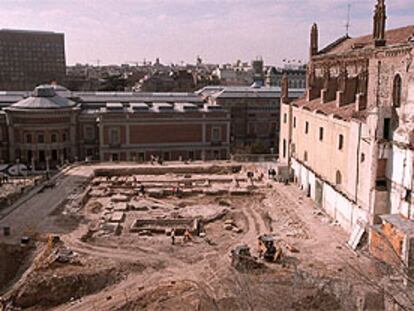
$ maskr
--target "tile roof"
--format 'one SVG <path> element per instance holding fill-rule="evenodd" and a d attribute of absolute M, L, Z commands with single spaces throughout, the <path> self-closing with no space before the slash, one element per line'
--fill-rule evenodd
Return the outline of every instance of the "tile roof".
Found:
<path fill-rule="evenodd" d="M 357 119 L 364 120 L 367 114 L 363 111 L 359 112 L 356 111 L 356 103 L 351 103 L 337 108 L 336 100 L 325 103 L 321 103 L 320 97 L 311 101 L 307 101 L 304 97 L 292 102 L 292 105 L 299 108 L 313 112 L 322 114 L 328 116 L 332 116 L 336 118 L 348 121 L 352 119 Z"/>
<path fill-rule="evenodd" d="M 356 50 L 361 50 L 370 48 L 374 48 L 374 42 L 373 38 L 371 34 L 355 38 L 346 37 L 342 37 L 337 40 L 323 49 L 319 53 L 320 55 L 341 53 Z M 387 46 L 408 43 L 410 38 L 414 37 L 414 25 L 404 27 L 390 30 L 386 31 L 385 36 Z"/>

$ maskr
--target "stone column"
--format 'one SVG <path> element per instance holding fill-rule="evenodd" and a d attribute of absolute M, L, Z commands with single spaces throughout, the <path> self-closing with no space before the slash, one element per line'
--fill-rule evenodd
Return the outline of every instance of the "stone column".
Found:
<path fill-rule="evenodd" d="M 15 148 L 16 148 L 15 144 L 14 127 L 12 119 L 8 112 L 6 116 L 7 118 L 7 125 L 9 129 L 8 131 L 9 145 L 9 161 L 14 163 L 16 155 L 15 154 Z"/>
<path fill-rule="evenodd" d="M 72 157 L 76 159 L 76 158 L 79 159 L 79 155 L 77 143 L 76 121 L 76 114 L 74 113 L 73 112 L 70 116 L 70 124 L 69 131 L 70 141 L 71 151 Z"/>
<path fill-rule="evenodd" d="M 99 160 L 102 161 L 103 161 L 104 157 L 103 149 L 104 141 L 104 128 L 102 122 L 102 117 L 101 115 L 98 119 L 98 123 L 99 139 Z"/>
<path fill-rule="evenodd" d="M 204 161 L 205 161 L 205 157 L 206 141 L 206 122 L 203 122 L 202 125 L 202 139 L 203 147 L 201 151 L 201 160 Z M 205 115 L 203 115 L 203 119 L 205 119 Z"/>
<path fill-rule="evenodd" d="M 46 171 L 48 174 L 50 169 L 49 164 L 50 158 L 47 154 L 46 157 Z"/>
<path fill-rule="evenodd" d="M 32 173 L 35 173 L 36 169 L 35 168 L 35 156 L 33 150 L 32 152 L 32 157 L 31 161 L 32 169 Z"/>

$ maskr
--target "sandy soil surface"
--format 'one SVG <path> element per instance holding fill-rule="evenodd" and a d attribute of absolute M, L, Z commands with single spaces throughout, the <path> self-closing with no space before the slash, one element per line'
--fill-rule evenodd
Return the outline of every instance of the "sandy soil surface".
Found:
<path fill-rule="evenodd" d="M 59 179 L 55 188 L 40 193 L 0 222 L 13 222 L 15 235 L 9 238 L 2 237 L 0 242 L 15 243 L 28 227 L 44 238 L 36 239 L 37 250 L 27 270 L 20 275 L 20 280 L 4 289 L 4 297 L 16 306 L 36 310 L 294 310 L 354 310 L 368 308 L 379 310 L 384 307 L 384 294 L 378 286 L 384 272 L 383 266 L 361 251 L 355 252 L 346 247 L 348 236 L 293 185 L 286 186 L 266 179 L 249 182 L 245 170 L 232 174 L 215 171 L 211 175 L 207 172 L 182 174 L 145 175 L 133 174 L 121 177 L 92 177 L 94 166 L 73 168 Z M 249 244 L 253 256 L 258 256 L 257 239 L 262 233 L 273 236 L 276 246 L 283 251 L 282 259 L 275 263 L 262 262 L 262 269 L 240 272 L 231 265 L 230 251 L 237 245 Z M 158 231 L 168 220 L 204 219 L 205 236 L 192 236 L 191 242 L 184 242 L 182 236 L 177 236 L 175 245 L 171 245 L 171 237 Z M 148 230 L 132 231 L 136 219 L 156 221 Z M 58 233 L 62 241 L 52 246 L 45 233 Z M 189 190 L 182 198 L 169 194 L 176 186 Z M 71 253 L 67 262 L 56 261 L 57 254 L 68 249 Z M 150 189 L 163 189 L 164 195 L 151 198 L 148 194 Z M 122 220 L 113 223 L 111 219 L 116 211 L 122 213 Z M 138 193 L 140 183 L 144 184 L 147 192 L 143 198 Z M 236 194 L 232 191 L 237 187 L 247 191 Z M 231 230 L 224 229 L 229 223 L 233 224 Z M 84 199 L 82 195 L 86 190 L 88 194 Z"/>

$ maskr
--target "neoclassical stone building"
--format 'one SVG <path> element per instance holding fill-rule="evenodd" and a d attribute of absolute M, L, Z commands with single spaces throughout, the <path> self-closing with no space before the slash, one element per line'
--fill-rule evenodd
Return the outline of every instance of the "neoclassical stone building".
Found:
<path fill-rule="evenodd" d="M 318 29 L 316 24 L 312 26 L 310 40 L 310 60 L 307 70 L 307 92 L 305 97 L 291 102 L 285 96 L 281 109 L 280 158 L 289 168 L 296 183 L 349 232 L 362 228 L 370 233 L 371 250 L 378 257 L 387 261 L 403 261 L 411 270 L 414 266 L 414 209 L 412 192 L 414 185 L 414 76 L 413 58 L 414 54 L 414 25 L 386 31 L 386 8 L 384 0 L 378 0 L 375 9 L 372 34 L 356 38 L 342 37 L 323 49 L 318 48 Z"/>
<path fill-rule="evenodd" d="M 184 93 L 158 95 L 145 93 L 136 96 L 132 93 L 103 93 L 89 94 L 73 93 L 59 86 L 45 85 L 38 87 L 26 98 L 14 102 L 20 94 L 10 94 L 11 104 L 0 110 L 0 161 L 7 163 L 24 163 L 37 169 L 49 169 L 68 161 L 89 159 L 111 161 L 145 161 L 150 159 L 151 155 L 157 156 L 165 160 L 194 159 L 212 160 L 217 159 L 227 159 L 229 154 L 229 141 L 230 115 L 219 106 L 206 105 L 198 96 Z"/>
<path fill-rule="evenodd" d="M 31 96 L 16 103 L 4 109 L 2 113 L 3 119 L 3 138 L 7 145 L 3 151 L 3 160 L 15 162 L 18 158 L 22 163 L 26 163 L 41 169 L 46 169 L 46 165 L 55 166 L 69 159 L 73 159 L 78 153 L 78 147 L 76 139 L 78 114 L 80 109 L 75 102 L 67 98 L 56 95 L 53 87 L 37 87 Z"/>

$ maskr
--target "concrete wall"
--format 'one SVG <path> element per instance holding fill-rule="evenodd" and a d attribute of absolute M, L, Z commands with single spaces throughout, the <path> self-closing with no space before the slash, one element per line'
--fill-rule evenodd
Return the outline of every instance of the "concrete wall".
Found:
<path fill-rule="evenodd" d="M 413 177 L 414 155 L 412 150 L 407 149 L 394 145 L 392 148 L 392 153 L 387 163 L 386 177 L 390 182 L 390 213 L 395 214 L 400 213 L 406 217 L 413 219 L 412 203 L 411 196 L 407 194 L 413 187 L 412 180 L 413 182 Z"/>
<path fill-rule="evenodd" d="M 305 191 L 305 193 L 310 193 L 311 198 L 317 202 L 320 201 L 320 205 L 327 213 L 330 216 L 340 224 L 346 231 L 351 232 L 352 226 L 358 221 L 369 222 L 369 215 L 368 210 L 359 207 L 343 193 L 342 193 L 332 185 L 331 185 L 320 178 L 311 170 L 303 165 L 303 164 L 293 159 L 292 162 L 292 168 L 294 171 L 294 177 L 299 187 Z M 318 192 L 321 193 L 321 200 L 318 200 Z M 317 189 L 317 184 L 318 182 L 321 186 L 320 190 Z"/>

